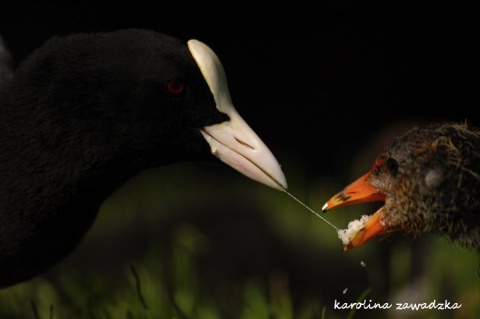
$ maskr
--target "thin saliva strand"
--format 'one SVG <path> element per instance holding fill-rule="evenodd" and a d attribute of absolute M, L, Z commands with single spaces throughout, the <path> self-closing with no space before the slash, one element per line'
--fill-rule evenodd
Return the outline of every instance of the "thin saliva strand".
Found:
<path fill-rule="evenodd" d="M 283 191 L 296 201 L 314 214 L 325 222 L 329 225 L 333 227 L 337 232 L 339 229 L 327 220 L 312 209 L 298 199 L 286 190 Z"/>

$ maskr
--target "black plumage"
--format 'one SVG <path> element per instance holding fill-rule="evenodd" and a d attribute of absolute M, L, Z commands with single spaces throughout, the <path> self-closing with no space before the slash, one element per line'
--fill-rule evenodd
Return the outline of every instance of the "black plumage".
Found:
<path fill-rule="evenodd" d="M 93 222 L 101 203 L 122 184 L 141 170 L 177 161 L 213 158 L 211 152 L 249 177 L 257 173 L 246 172 L 220 156 L 210 140 L 217 141 L 215 135 L 204 129 L 220 123 L 229 123 L 237 114 L 232 106 L 219 106 L 215 85 L 208 78 L 224 77 L 223 70 L 216 56 L 207 54 L 207 61 L 213 61 L 213 71 L 200 59 L 206 46 L 198 42 L 186 42 L 152 31 L 131 29 L 108 33 L 80 34 L 51 39 L 24 61 L 15 72 L 13 79 L 4 85 L 5 94 L 1 97 L 0 116 L 0 287 L 31 278 L 63 258 L 73 249 Z M 233 152 L 266 175 L 255 179 L 268 178 L 280 187 L 287 187 L 279 167 L 273 168 L 273 173 L 264 165 L 237 150 Z M 255 148 L 248 138 L 236 137 L 238 141 Z M 278 165 L 265 146 L 264 148 L 273 161 L 271 166 Z M 249 131 L 254 140 L 255 134 Z"/>

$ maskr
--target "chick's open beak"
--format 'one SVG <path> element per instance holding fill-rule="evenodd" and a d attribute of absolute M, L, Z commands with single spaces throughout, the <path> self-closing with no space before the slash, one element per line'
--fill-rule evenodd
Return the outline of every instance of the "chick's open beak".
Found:
<path fill-rule="evenodd" d="M 343 251 L 347 251 L 360 246 L 372 238 L 377 236 L 384 230 L 385 226 L 381 221 L 382 213 L 380 208 L 376 213 L 374 213 L 361 229 L 355 234 L 350 238 L 350 242 L 344 246 Z"/>
<path fill-rule="evenodd" d="M 377 188 L 373 187 L 370 182 L 370 173 L 367 173 L 346 187 L 326 202 L 322 209 L 324 213 L 329 210 L 345 206 L 374 201 L 385 201 L 386 196 L 380 192 Z M 370 217 L 360 230 L 352 235 L 349 239 L 349 243 L 345 245 L 343 250 L 346 251 L 358 247 L 379 234 L 384 230 L 385 226 L 382 222 L 382 208 L 380 208 L 374 215 Z"/>

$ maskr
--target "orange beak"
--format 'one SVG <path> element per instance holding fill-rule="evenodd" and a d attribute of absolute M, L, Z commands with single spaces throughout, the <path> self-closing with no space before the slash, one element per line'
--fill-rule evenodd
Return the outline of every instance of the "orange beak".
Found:
<path fill-rule="evenodd" d="M 371 216 L 362 229 L 361 229 L 355 234 L 350 238 L 350 242 L 344 246 L 343 250 L 344 252 L 360 246 L 372 238 L 375 237 L 382 232 L 385 227 L 381 221 L 382 214 L 380 209 L 376 213 Z"/>
<path fill-rule="evenodd" d="M 367 173 L 346 187 L 340 192 L 327 201 L 327 203 L 323 206 L 322 211 L 325 212 L 331 209 L 356 204 L 373 201 L 383 201 L 387 198 L 384 194 L 380 193 L 378 189 L 372 186 L 369 180 L 370 173 Z M 362 228 L 349 239 L 349 243 L 345 245 L 343 251 L 347 251 L 360 246 L 383 231 L 385 226 L 381 221 L 382 213 L 380 208 L 374 215 L 372 215 Z"/>

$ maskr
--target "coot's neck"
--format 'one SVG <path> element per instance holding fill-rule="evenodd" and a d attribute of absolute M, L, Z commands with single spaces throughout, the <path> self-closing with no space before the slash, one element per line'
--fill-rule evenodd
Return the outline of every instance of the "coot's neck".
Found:
<path fill-rule="evenodd" d="M 0 156 L 0 175 L 2 179 L 0 183 L 0 274 L 0 287 L 28 279 L 43 271 L 64 257 L 75 247 L 92 224 L 103 201 L 123 183 L 144 167 L 144 163 L 127 154 L 112 152 L 109 157 L 101 148 L 110 149 L 101 144 L 97 149 L 94 143 L 84 147 L 83 145 L 91 141 L 74 141 L 79 144 L 75 148 L 68 139 L 73 136 L 63 136 L 65 143 L 59 143 L 55 148 L 46 140 L 43 144 L 41 139 L 50 137 L 35 135 L 15 136 L 3 130 L 5 134 L 0 137 L 1 152 L 10 156 Z"/>

